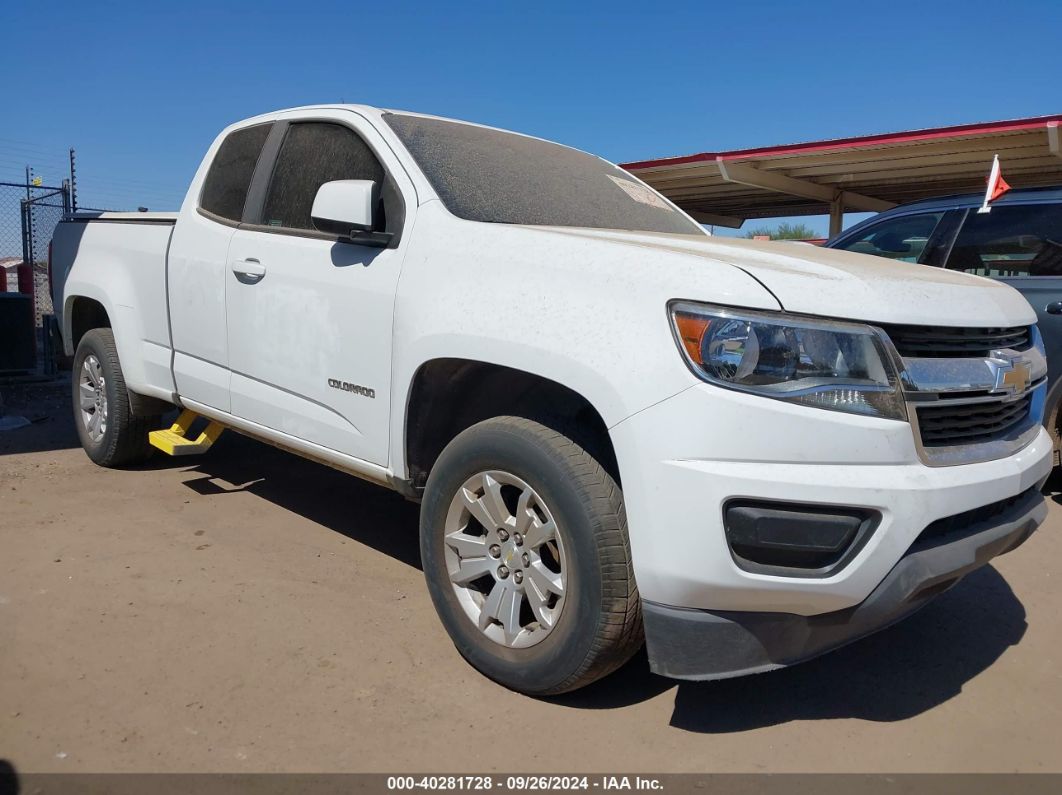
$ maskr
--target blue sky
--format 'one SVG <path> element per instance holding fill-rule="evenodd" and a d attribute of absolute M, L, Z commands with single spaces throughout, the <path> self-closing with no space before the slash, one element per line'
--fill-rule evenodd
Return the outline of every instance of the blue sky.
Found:
<path fill-rule="evenodd" d="M 0 17 L 6 45 L 0 51 L 4 123 L 0 129 L 0 180 L 20 177 L 27 162 L 50 184 L 65 176 L 66 150 L 77 147 L 81 204 L 123 208 L 175 209 L 209 141 L 229 122 L 264 111 L 316 102 L 360 102 L 463 118 L 525 132 L 590 150 L 615 161 L 1053 113 L 1062 110 L 1058 53 L 1062 6 L 1057 0 L 1035 2 L 749 3 L 374 3 L 325 1 L 202 3 L 3 2 Z"/>

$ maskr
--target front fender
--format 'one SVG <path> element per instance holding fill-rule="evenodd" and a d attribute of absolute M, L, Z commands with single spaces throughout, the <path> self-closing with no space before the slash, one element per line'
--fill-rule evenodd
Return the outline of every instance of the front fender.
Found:
<path fill-rule="evenodd" d="M 390 458 L 395 472 L 406 472 L 404 417 L 410 389 L 418 369 L 431 359 L 462 359 L 507 367 L 545 378 L 577 392 L 593 406 L 608 427 L 697 383 L 676 346 L 667 312 L 668 301 L 675 298 L 710 299 L 733 305 L 777 310 L 778 304 L 758 282 L 731 265 L 703 261 L 675 251 L 658 252 L 639 245 L 619 245 L 544 229 L 464 221 L 452 217 L 435 202 L 421 208 L 403 269 L 395 302 Z"/>

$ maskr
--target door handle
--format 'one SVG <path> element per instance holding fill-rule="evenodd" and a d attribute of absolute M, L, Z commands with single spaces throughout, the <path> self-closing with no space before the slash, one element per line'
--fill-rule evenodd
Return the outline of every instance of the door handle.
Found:
<path fill-rule="evenodd" d="M 1045 311 L 1049 314 L 1058 315 L 1062 315 L 1062 301 L 1057 301 L 1048 304 L 1045 308 Z"/>
<path fill-rule="evenodd" d="M 233 272 L 239 281 L 246 284 L 256 284 L 265 276 L 266 270 L 259 260 L 252 258 L 234 261 L 231 267 Z"/>

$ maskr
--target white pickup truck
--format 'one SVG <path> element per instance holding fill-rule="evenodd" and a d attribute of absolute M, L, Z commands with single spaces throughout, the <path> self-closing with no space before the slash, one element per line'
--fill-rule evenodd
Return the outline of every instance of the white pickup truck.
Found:
<path fill-rule="evenodd" d="M 56 301 L 67 352 L 74 356 L 73 409 L 87 455 L 105 467 L 140 461 L 149 454 L 148 434 L 172 406 L 388 487 L 421 502 L 421 562 L 439 616 L 461 654 L 486 676 L 531 695 L 576 689 L 618 668 L 645 642 L 652 669 L 671 678 L 710 679 L 766 671 L 806 659 L 896 622 L 995 556 L 1019 546 L 1046 517 L 1040 488 L 1051 467 L 1052 441 L 1041 425 L 1046 367 L 1034 312 L 1014 289 L 985 279 L 839 251 L 713 238 L 675 206 L 629 174 L 595 156 L 535 138 L 431 116 L 346 105 L 299 108 L 254 117 L 225 129 L 207 152 L 179 212 L 74 216 L 59 225 L 53 243 Z"/>

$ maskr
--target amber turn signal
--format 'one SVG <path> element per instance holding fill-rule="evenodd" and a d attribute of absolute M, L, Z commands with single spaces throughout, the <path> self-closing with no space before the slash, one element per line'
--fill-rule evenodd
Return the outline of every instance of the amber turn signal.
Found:
<path fill-rule="evenodd" d="M 710 319 L 702 316 L 678 312 L 674 314 L 674 319 L 680 340 L 687 354 L 693 362 L 699 365 L 703 365 L 701 350 L 702 339 L 710 324 Z"/>

